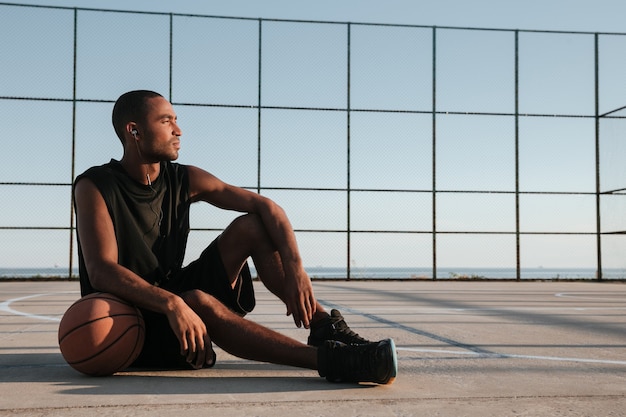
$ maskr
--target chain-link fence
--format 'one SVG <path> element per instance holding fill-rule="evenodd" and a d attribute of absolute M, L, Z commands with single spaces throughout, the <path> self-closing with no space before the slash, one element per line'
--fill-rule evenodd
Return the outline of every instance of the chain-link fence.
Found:
<path fill-rule="evenodd" d="M 112 103 L 122 93 L 135 88 L 160 91 L 174 104 L 184 134 L 180 163 L 199 165 L 228 182 L 257 191 L 278 201 L 290 215 L 311 277 L 374 278 L 625 278 L 626 172 L 624 165 L 626 34 L 535 31 L 260 19 L 0 4 L 0 107 L 6 122 L 1 142 L 5 157 L 0 172 L 1 217 L 0 222 L 0 275 L 71 275 L 76 273 L 75 221 L 72 213 L 71 182 L 85 168 L 120 158 L 122 149 L 109 122 Z M 188 257 L 193 259 L 236 215 L 194 205 Z"/>

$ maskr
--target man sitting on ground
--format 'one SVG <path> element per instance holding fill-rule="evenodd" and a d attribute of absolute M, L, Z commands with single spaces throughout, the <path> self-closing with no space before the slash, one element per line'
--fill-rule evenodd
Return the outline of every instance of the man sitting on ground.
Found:
<path fill-rule="evenodd" d="M 392 338 L 371 343 L 352 332 L 337 309 L 328 314 L 315 298 L 311 282 L 303 267 L 293 230 L 285 213 L 276 203 L 258 194 L 227 184 L 198 167 L 174 163 L 178 157 L 182 136 L 172 104 L 158 93 L 140 90 L 123 94 L 115 103 L 112 116 L 114 129 L 124 148 L 123 159 L 91 168 L 76 178 L 74 188 L 79 254 L 79 270 L 82 295 L 98 291 L 113 293 L 138 306 L 143 312 L 146 324 L 146 342 L 136 365 L 159 367 L 185 366 L 197 368 L 214 366 L 216 360 L 212 342 L 233 355 L 248 359 L 314 369 L 331 381 L 391 383 L 397 374 L 396 352 Z M 189 230 L 189 204 L 201 201 L 226 209 L 246 213 L 236 219 L 204 251 L 196 261 L 182 267 Z M 307 345 L 244 318 L 256 306 L 248 261 L 249 256 L 253 260 L 260 281 L 285 304 L 297 327 L 310 328 Z"/>

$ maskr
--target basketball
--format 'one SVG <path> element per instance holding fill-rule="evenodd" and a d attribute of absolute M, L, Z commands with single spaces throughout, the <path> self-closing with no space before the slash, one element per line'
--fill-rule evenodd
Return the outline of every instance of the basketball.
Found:
<path fill-rule="evenodd" d="M 145 324 L 140 311 L 134 306 L 111 294 L 105 293 L 93 293 L 82 298 L 73 303 L 64 314 L 59 325 L 58 337 L 59 345 L 63 357 L 70 366 L 76 370 L 87 375 L 100 376 L 110 375 L 126 368 L 134 362 L 143 348 L 145 333 Z"/>

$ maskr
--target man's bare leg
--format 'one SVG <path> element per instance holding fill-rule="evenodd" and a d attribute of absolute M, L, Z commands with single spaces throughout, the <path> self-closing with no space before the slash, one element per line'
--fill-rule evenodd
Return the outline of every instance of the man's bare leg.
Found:
<path fill-rule="evenodd" d="M 234 220 L 224 231 L 219 240 L 219 248 L 226 271 L 233 284 L 236 280 L 243 265 L 249 256 L 253 259 L 259 278 L 269 291 L 285 302 L 284 286 L 285 276 L 280 257 L 276 249 L 272 244 L 260 220 L 254 215 L 244 215 Z M 312 323 L 329 316 L 324 308 L 316 300 L 316 312 L 313 317 Z"/>
<path fill-rule="evenodd" d="M 311 369 L 317 369 L 317 349 L 306 345 L 254 322 L 241 317 L 234 313 L 212 296 L 199 290 L 192 290 L 181 295 L 185 301 L 200 317 L 204 321 L 211 339 L 217 345 L 229 353 L 241 358 Z"/>
<path fill-rule="evenodd" d="M 233 355 L 247 359 L 318 370 L 319 375 L 330 381 L 339 382 L 375 382 L 381 384 L 391 384 L 397 375 L 397 360 L 395 344 L 391 338 L 374 343 L 350 346 L 340 342 L 328 341 L 318 348 L 305 345 L 297 341 L 239 316 L 232 312 L 215 298 L 199 290 L 194 290 L 183 294 L 183 298 L 206 323 L 209 335 L 217 345 Z"/>
<path fill-rule="evenodd" d="M 249 256 L 253 258 L 259 277 L 266 287 L 286 304 L 285 283 L 285 277 L 280 256 L 271 241 L 260 219 L 255 215 L 244 215 L 233 221 L 220 237 L 219 244 L 220 251 L 228 276 L 234 284 L 245 261 Z M 308 341 L 308 345 L 319 346 L 326 340 L 337 340 L 349 344 L 364 344 L 369 342 L 350 329 L 340 312 L 332 310 L 330 316 L 316 299 L 315 302 L 315 312 L 309 324 L 311 329 Z"/>

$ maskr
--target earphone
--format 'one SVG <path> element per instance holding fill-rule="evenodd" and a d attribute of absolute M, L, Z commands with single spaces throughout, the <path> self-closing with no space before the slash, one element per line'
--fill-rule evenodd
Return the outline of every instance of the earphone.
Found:
<path fill-rule="evenodd" d="M 132 129 L 130 133 L 134 138 L 137 141 L 135 142 L 137 149 L 137 153 L 140 159 L 143 159 L 139 146 L 139 143 L 137 137 L 138 132 L 137 129 Z M 146 176 L 147 180 L 149 186 L 152 187 L 152 184 L 150 176 L 148 172 L 146 172 Z M 160 220 L 159 223 L 160 225 Z"/>

